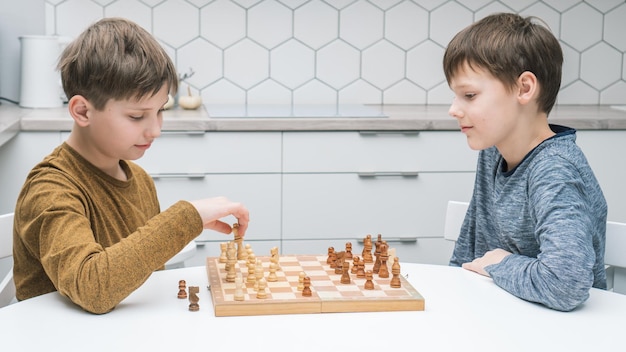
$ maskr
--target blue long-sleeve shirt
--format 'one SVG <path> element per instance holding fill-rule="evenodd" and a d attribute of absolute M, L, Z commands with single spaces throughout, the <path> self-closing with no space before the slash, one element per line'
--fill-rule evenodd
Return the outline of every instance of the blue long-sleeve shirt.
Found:
<path fill-rule="evenodd" d="M 583 153 L 575 143 L 575 130 L 562 126 L 550 125 L 556 135 L 546 140 L 529 153 L 515 169 L 506 172 L 505 161 L 495 147 L 479 152 L 474 192 L 457 242 L 449 264 L 458 266 L 482 256 L 488 251 L 500 248 L 512 253 L 498 264 L 490 265 L 484 268 L 497 285 L 519 298 L 540 303 L 557 310 L 568 311 L 573 310 L 588 298 L 590 287 L 606 288 L 606 275 L 604 266 L 605 237 L 607 206 L 603 193 Z"/>

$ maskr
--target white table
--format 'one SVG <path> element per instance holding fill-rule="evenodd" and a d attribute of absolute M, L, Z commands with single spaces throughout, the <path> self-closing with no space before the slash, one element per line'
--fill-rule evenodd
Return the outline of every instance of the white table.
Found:
<path fill-rule="evenodd" d="M 626 349 L 623 336 L 626 326 L 626 296 L 593 288 L 589 300 L 573 312 L 563 313 L 518 299 L 496 286 L 490 279 L 459 268 L 406 263 L 401 266 L 403 273 L 426 300 L 426 311 L 363 313 L 337 313 L 235 317 L 214 317 L 205 267 L 195 267 L 155 272 L 146 283 L 126 299 L 112 312 L 102 315 L 92 315 L 81 310 L 57 293 L 47 294 L 0 309 L 0 346 L 3 351 L 18 350 L 30 351 L 45 350 L 72 351 L 241 351 L 245 352 L 272 351 L 374 351 L 588 351 L 613 351 Z M 176 298 L 180 278 L 186 280 L 188 285 L 200 286 L 200 312 L 189 312 L 188 300 Z"/>

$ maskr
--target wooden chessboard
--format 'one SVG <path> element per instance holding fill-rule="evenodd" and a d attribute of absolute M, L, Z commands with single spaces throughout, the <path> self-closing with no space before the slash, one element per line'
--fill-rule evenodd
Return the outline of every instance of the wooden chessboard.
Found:
<path fill-rule="evenodd" d="M 236 265 L 243 278 L 245 299 L 241 301 L 234 300 L 235 283 L 226 282 L 225 264 L 219 262 L 219 257 L 207 257 L 206 265 L 215 316 L 240 316 L 315 313 L 397 311 L 424 311 L 425 301 L 419 292 L 400 274 L 401 288 L 390 288 L 391 273 L 389 278 L 380 278 L 375 274 L 373 280 L 375 287 L 373 291 L 363 289 L 366 278 L 356 278 L 356 274 L 350 274 L 351 284 L 340 284 L 341 274 L 335 274 L 335 270 L 326 264 L 327 256 L 319 255 L 297 255 L 295 256 L 282 256 L 278 259 L 281 269 L 277 272 L 278 282 L 267 282 L 267 297 L 263 299 L 256 298 L 253 284 L 246 281 L 248 271 L 245 261 L 239 261 Z M 300 272 L 305 272 L 311 279 L 312 297 L 304 297 L 297 288 Z M 256 257 L 262 261 L 266 278 L 269 272 L 270 257 Z M 366 264 L 365 270 L 370 270 L 373 264 Z"/>

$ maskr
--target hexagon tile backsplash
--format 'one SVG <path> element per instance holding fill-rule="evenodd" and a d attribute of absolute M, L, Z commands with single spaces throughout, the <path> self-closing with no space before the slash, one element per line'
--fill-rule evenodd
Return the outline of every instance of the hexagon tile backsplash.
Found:
<path fill-rule="evenodd" d="M 188 85 L 209 104 L 449 104 L 452 96 L 445 79 L 441 65 L 444 49 L 454 34 L 472 22 L 494 12 L 513 12 L 541 17 L 561 41 L 565 59 L 559 104 L 626 104 L 626 2 L 622 0 L 455 0 L 148 0 L 46 0 L 46 32 L 50 35 L 75 36 L 93 21 L 103 17 L 122 16 L 135 21 L 154 34 L 170 54 L 181 74 L 194 72 L 180 87 L 186 92 Z"/>

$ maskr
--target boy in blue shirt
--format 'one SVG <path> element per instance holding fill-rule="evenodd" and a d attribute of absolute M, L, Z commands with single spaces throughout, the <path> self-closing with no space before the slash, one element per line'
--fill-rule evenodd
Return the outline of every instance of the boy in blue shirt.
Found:
<path fill-rule="evenodd" d="M 600 187 L 583 153 L 575 143 L 575 130 L 567 127 L 548 124 L 548 115 L 555 103 L 560 86 L 563 55 L 558 41 L 547 28 L 530 18 L 504 13 L 487 16 L 458 33 L 451 41 L 445 52 L 443 63 L 446 78 L 455 98 L 448 112 L 458 121 L 471 149 L 480 150 L 473 195 L 450 263 L 492 278 L 494 283 L 517 297 L 563 311 L 573 310 L 588 298 L 590 287 L 606 288 L 604 258 L 607 205 Z"/>

